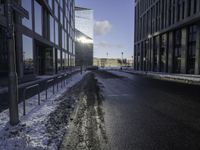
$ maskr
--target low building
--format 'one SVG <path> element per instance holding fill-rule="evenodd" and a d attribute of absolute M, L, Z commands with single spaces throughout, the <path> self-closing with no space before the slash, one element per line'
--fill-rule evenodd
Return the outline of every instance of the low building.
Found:
<path fill-rule="evenodd" d="M 93 64 L 94 66 L 105 67 L 115 67 L 128 66 L 132 66 L 132 60 L 128 59 L 123 59 L 123 61 L 122 63 L 122 59 L 108 58 L 94 58 L 93 61 L 94 63 Z"/>

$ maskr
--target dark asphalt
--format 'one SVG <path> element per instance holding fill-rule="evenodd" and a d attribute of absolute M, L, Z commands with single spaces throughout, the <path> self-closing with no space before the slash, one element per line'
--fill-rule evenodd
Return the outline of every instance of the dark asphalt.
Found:
<path fill-rule="evenodd" d="M 103 92 L 105 99 L 103 103 L 103 107 L 105 114 L 105 122 L 106 130 L 110 145 L 112 150 L 200 150 L 200 87 L 196 86 L 182 84 L 150 79 L 125 73 L 114 72 L 124 76 L 124 78 L 120 78 L 110 75 L 107 76 L 102 73 L 97 73 L 98 80 L 102 85 Z"/>

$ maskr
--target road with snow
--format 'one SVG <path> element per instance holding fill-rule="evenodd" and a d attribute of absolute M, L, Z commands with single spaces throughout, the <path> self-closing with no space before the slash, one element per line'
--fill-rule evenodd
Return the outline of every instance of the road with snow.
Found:
<path fill-rule="evenodd" d="M 199 150 L 200 148 L 200 87 L 196 86 L 188 85 L 177 83 L 155 80 L 125 73 L 117 72 L 115 70 L 114 75 L 98 72 L 96 74 L 98 80 L 101 84 L 101 88 L 104 96 L 103 107 L 105 122 L 106 135 L 107 135 L 110 147 L 107 149 L 118 150 L 179 150 L 177 149 L 186 150 Z"/>

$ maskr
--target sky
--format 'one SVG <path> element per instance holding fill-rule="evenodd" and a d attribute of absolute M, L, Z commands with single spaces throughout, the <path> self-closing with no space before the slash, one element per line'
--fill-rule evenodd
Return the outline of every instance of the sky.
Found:
<path fill-rule="evenodd" d="M 94 57 L 103 58 L 107 58 L 107 52 L 109 58 L 122 58 L 122 51 L 123 53 L 123 57 L 126 58 L 131 58 L 133 55 L 133 49 L 134 21 L 133 23 L 134 17 L 134 4 L 133 6 L 134 1 L 132 0 L 76 0 L 76 6 L 84 7 L 89 8 L 94 10 Z"/>

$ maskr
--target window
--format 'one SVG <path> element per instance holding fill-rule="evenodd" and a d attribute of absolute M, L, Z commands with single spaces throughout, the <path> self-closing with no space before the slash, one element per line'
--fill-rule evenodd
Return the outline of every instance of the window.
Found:
<path fill-rule="evenodd" d="M 35 32 L 39 34 L 40 35 L 42 35 L 42 6 L 35 0 L 34 3 L 35 18 Z"/>
<path fill-rule="evenodd" d="M 32 38 L 31 38 L 27 36 L 23 35 L 22 37 L 23 45 L 23 58 L 24 70 L 24 74 L 32 74 L 34 72 L 34 68 L 33 55 L 33 43 Z"/>
<path fill-rule="evenodd" d="M 165 34 L 161 36 L 161 45 L 160 58 L 161 56 L 160 62 L 161 60 L 160 65 L 160 71 L 162 72 L 166 71 L 164 70 L 166 62 L 166 58 L 165 55 L 166 57 L 167 45 L 167 38 Z"/>
<path fill-rule="evenodd" d="M 22 20 L 22 24 L 30 29 L 32 29 L 32 0 L 22 0 L 21 5 L 22 3 L 22 7 L 28 11 L 29 15 L 29 19 L 23 18 Z"/>
<path fill-rule="evenodd" d="M 54 35 L 55 30 L 54 32 L 55 29 L 55 26 L 54 19 L 51 15 L 50 17 L 50 40 L 51 42 L 55 42 Z"/>
<path fill-rule="evenodd" d="M 62 28 L 62 48 L 65 49 L 65 32 Z"/>
<path fill-rule="evenodd" d="M 58 19 L 58 5 L 57 1 L 55 1 L 54 6 L 54 14 Z"/>
<path fill-rule="evenodd" d="M 157 66 L 158 68 L 157 61 L 157 49 L 158 47 L 157 42 L 157 38 L 158 38 L 160 37 L 155 37 L 153 40 L 154 44 L 153 55 L 153 71 L 157 71 Z"/>
<path fill-rule="evenodd" d="M 181 39 L 182 37 L 181 30 L 177 30 L 174 35 L 175 39 L 174 52 L 174 69 L 173 67 L 174 73 L 180 73 L 181 69 Z"/>
<path fill-rule="evenodd" d="M 59 22 L 55 21 L 55 44 L 59 45 L 59 34 L 58 23 Z"/>
<path fill-rule="evenodd" d="M 196 45 L 196 38 L 197 30 L 196 25 L 193 25 L 189 27 L 188 32 L 188 53 L 187 57 L 188 55 L 187 64 L 187 73 L 190 74 L 194 74 L 195 65 L 195 61 Z"/>
<path fill-rule="evenodd" d="M 52 9 L 53 7 L 53 0 L 48 0 L 49 7 Z"/>
<path fill-rule="evenodd" d="M 61 70 L 61 51 L 59 50 L 57 50 L 57 69 L 60 70 Z"/>
<path fill-rule="evenodd" d="M 60 22 L 62 25 L 63 26 L 64 26 L 63 21 L 63 12 L 64 11 L 60 10 Z"/>
<path fill-rule="evenodd" d="M 65 54 L 64 59 L 64 66 L 67 67 L 68 67 L 68 55 L 65 51 L 65 53 L 64 56 Z"/>

